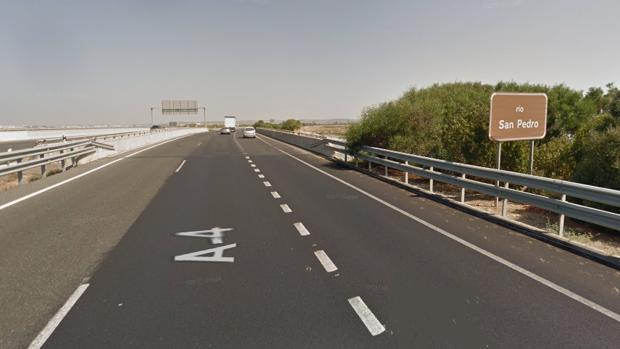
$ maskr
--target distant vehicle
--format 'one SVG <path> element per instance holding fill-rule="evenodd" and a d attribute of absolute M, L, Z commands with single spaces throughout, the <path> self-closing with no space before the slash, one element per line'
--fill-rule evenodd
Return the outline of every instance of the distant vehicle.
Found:
<path fill-rule="evenodd" d="M 154 130 L 161 129 L 161 126 L 159 125 L 152 125 L 150 128 L 150 130 Z"/>
<path fill-rule="evenodd" d="M 245 127 L 243 131 L 243 137 L 246 138 L 256 138 L 256 132 L 254 128 L 255 127 Z"/>
<path fill-rule="evenodd" d="M 225 127 L 223 128 L 221 128 L 220 133 L 221 134 L 231 134 L 231 130 L 229 128 Z"/>
<path fill-rule="evenodd" d="M 224 119 L 224 127 L 229 129 L 231 132 L 235 132 L 236 130 L 236 117 L 234 116 L 225 116 Z"/>

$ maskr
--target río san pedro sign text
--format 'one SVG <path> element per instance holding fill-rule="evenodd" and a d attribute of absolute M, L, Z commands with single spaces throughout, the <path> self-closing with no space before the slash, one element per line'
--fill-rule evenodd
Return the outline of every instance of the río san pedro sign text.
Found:
<path fill-rule="evenodd" d="M 489 138 L 496 141 L 505 141 L 524 140 L 541 139 L 545 137 L 547 120 L 547 98 L 546 94 L 540 93 L 494 93 L 491 97 L 490 119 L 489 130 Z"/>

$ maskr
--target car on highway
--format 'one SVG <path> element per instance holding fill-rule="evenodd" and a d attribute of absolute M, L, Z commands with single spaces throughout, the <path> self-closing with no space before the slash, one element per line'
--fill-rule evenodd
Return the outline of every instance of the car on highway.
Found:
<path fill-rule="evenodd" d="M 220 133 L 221 134 L 231 134 L 231 130 L 229 128 L 225 127 L 223 128 L 221 128 Z"/>
<path fill-rule="evenodd" d="M 245 127 L 243 131 L 243 137 L 246 138 L 256 138 L 256 129 L 255 131 L 254 127 Z"/>

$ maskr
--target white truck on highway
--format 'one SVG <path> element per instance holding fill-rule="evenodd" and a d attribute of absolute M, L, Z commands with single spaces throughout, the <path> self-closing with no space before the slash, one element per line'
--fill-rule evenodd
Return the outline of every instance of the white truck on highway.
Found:
<path fill-rule="evenodd" d="M 235 132 L 236 130 L 236 117 L 234 116 L 225 116 L 224 119 L 224 127 L 230 129 L 231 132 Z"/>

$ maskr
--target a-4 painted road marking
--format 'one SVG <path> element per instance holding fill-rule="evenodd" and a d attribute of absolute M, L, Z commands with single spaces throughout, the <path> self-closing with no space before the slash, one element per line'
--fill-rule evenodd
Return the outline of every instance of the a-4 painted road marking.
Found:
<path fill-rule="evenodd" d="M 384 332 L 385 328 L 378 320 L 362 299 L 359 296 L 348 299 L 349 304 L 351 305 L 356 313 L 362 321 L 372 336 L 378 335 Z"/>
<path fill-rule="evenodd" d="M 270 182 L 266 181 L 263 182 L 263 183 L 265 187 L 270 187 L 272 186 Z"/>
<path fill-rule="evenodd" d="M 272 191 L 271 194 L 272 195 L 274 199 L 278 199 L 281 198 L 280 194 L 278 192 L 274 191 Z"/>
<path fill-rule="evenodd" d="M 336 266 L 326 253 L 322 250 L 319 250 L 314 252 L 315 255 L 321 264 L 324 268 L 326 272 L 330 273 L 335 271 L 339 269 Z"/>
<path fill-rule="evenodd" d="M 452 240 L 465 246 L 517 272 L 586 306 L 620 323 L 620 315 L 609 309 L 551 281 L 530 271 L 469 242 L 410 213 L 370 193 L 299 158 L 273 145 L 259 137 L 259 140 L 284 154 L 305 165 L 364 195 L 405 216 Z"/>
<path fill-rule="evenodd" d="M 280 206 L 284 213 L 291 213 L 292 211 L 288 205 L 286 204 L 281 204 Z"/>
<path fill-rule="evenodd" d="M 222 254 L 225 250 L 234 248 L 238 245 L 236 243 L 227 245 L 194 252 L 176 256 L 174 258 L 175 261 L 201 262 L 217 262 L 234 263 L 234 257 L 226 257 Z M 204 255 L 211 254 L 211 256 L 206 256 Z"/>
<path fill-rule="evenodd" d="M 234 229 L 232 228 L 223 228 L 215 227 L 207 230 L 180 232 L 174 235 L 181 236 L 194 237 L 209 238 L 213 244 L 222 244 L 223 242 L 224 232 L 231 231 Z"/>
<path fill-rule="evenodd" d="M 301 236 L 306 236 L 310 235 L 310 233 L 304 225 L 300 222 L 296 223 L 294 223 L 294 226 Z"/>
<path fill-rule="evenodd" d="M 186 162 L 186 160 L 183 160 L 176 170 L 173 172 L 177 173 L 179 172 Z"/>
<path fill-rule="evenodd" d="M 78 300 L 86 290 L 89 286 L 89 284 L 82 284 L 77 288 L 64 304 L 49 321 L 43 329 L 37 336 L 30 344 L 28 348 L 31 349 L 37 349 L 42 347 L 51 335 Z"/>
<path fill-rule="evenodd" d="M 259 178 L 263 179 L 264 178 L 266 177 L 262 174 L 259 174 L 258 177 Z"/>

